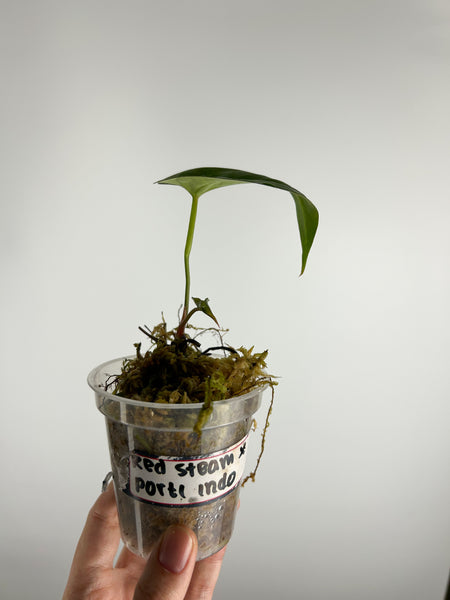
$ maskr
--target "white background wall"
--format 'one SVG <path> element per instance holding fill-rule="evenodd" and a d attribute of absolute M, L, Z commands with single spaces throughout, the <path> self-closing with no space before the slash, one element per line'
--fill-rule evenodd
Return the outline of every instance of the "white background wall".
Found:
<path fill-rule="evenodd" d="M 270 370 L 281 376 L 265 459 L 255 485 L 245 486 L 237 525 L 215 598 L 297 598 L 313 600 L 442 600 L 450 561 L 449 403 L 450 301 L 449 108 L 450 8 L 446 0 L 165 1 L 31 1 L 1 1 L 1 285 L 1 557 L 2 598 L 46 600 L 61 597 L 75 544 L 87 512 L 109 467 L 104 425 L 84 378 L 97 363 L 132 352 L 139 325 L 158 322 L 161 310 L 173 324 L 183 295 L 182 255 L 190 198 L 180 189 L 152 185 L 154 181 L 186 168 L 211 165 L 247 169 L 281 179 L 306 193 L 320 209 L 321 224 L 305 275 L 299 279 L 299 244 L 293 203 L 287 193 L 243 185 L 202 198 L 192 259 L 194 296 L 208 296 L 223 325 L 231 328 L 230 343 L 270 348 Z"/>

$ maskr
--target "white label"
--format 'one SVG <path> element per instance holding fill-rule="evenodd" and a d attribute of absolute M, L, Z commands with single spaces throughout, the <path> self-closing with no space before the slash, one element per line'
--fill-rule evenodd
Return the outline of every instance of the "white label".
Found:
<path fill-rule="evenodd" d="M 243 440 L 232 446 L 211 455 L 185 458 L 164 456 L 160 457 L 149 456 L 142 453 L 134 452 L 129 456 L 129 481 L 125 492 L 138 500 L 154 504 L 170 506 L 187 506 L 204 504 L 227 494 L 233 490 L 240 483 L 245 467 L 247 435 Z"/>

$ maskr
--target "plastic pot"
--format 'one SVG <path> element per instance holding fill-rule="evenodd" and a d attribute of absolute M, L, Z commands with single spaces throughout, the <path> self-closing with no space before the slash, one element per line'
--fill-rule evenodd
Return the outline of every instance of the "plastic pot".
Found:
<path fill-rule="evenodd" d="M 229 542 L 233 529 L 246 457 L 247 440 L 254 414 L 261 404 L 262 388 L 244 395 L 213 403 L 213 413 L 199 436 L 193 429 L 203 404 L 171 404 L 149 403 L 120 397 L 104 390 L 108 377 L 119 374 L 124 358 L 103 363 L 88 375 L 88 383 L 95 393 L 97 407 L 105 417 L 117 505 L 123 542 L 133 552 L 145 558 L 149 556 L 155 542 L 170 524 L 185 524 L 196 533 L 199 545 L 198 560 L 214 554 Z"/>

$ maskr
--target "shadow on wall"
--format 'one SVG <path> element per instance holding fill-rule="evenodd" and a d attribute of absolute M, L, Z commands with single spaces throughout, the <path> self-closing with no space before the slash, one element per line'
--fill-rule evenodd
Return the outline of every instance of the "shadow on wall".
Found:
<path fill-rule="evenodd" d="M 446 593 L 445 595 L 444 600 L 450 600 L 450 573 L 449 571 L 449 576 L 447 586 Z"/>

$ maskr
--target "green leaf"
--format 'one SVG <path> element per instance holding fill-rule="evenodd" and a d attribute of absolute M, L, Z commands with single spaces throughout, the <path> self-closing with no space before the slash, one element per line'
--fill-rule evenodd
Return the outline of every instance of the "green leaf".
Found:
<path fill-rule="evenodd" d="M 301 274 L 304 272 L 308 256 L 318 227 L 319 215 L 317 210 L 313 203 L 302 193 L 284 182 L 261 175 L 240 170 L 211 167 L 205 167 L 184 171 L 158 181 L 157 183 L 181 186 L 189 192 L 192 196 L 197 198 L 209 191 L 222 187 L 244 183 L 254 183 L 280 189 L 290 193 L 295 203 L 297 220 L 302 249 Z"/>
<path fill-rule="evenodd" d="M 209 300 L 207 297 L 204 301 L 199 298 L 193 297 L 192 300 L 193 300 L 195 304 L 197 309 L 205 314 L 209 317 L 214 320 L 214 321 L 219 327 L 219 324 L 209 305 Z"/>

